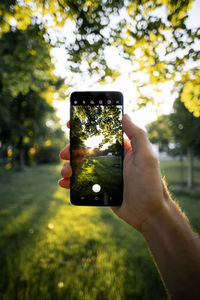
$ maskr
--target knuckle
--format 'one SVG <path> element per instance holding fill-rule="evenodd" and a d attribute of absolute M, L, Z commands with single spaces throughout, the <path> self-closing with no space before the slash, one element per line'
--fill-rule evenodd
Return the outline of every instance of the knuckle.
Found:
<path fill-rule="evenodd" d="M 158 165 L 158 161 L 156 157 L 154 156 L 152 156 L 150 160 L 150 162 L 149 162 L 152 167 L 157 167 Z"/>
<path fill-rule="evenodd" d="M 146 154 L 145 161 L 149 166 L 156 167 L 158 165 L 158 161 L 157 157 L 153 154 L 148 154 L 147 156 Z"/>
<path fill-rule="evenodd" d="M 156 156 L 156 155 L 153 154 L 151 157 L 152 164 L 153 163 L 157 165 L 158 164 L 158 160 Z"/>
<path fill-rule="evenodd" d="M 62 167 L 61 173 L 62 177 L 66 177 L 64 178 L 69 177 L 72 175 L 71 165 L 70 167 L 69 163 L 65 163 L 63 169 Z"/>
<path fill-rule="evenodd" d="M 141 128 L 138 129 L 139 134 L 145 137 L 147 137 L 147 135 L 146 131 Z"/>
<path fill-rule="evenodd" d="M 66 177 L 64 176 L 65 174 L 65 167 L 63 167 L 61 171 L 61 172 L 62 177 Z"/>

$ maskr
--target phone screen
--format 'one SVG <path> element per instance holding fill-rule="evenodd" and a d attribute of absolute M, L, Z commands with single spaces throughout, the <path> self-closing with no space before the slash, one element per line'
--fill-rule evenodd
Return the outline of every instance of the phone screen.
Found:
<path fill-rule="evenodd" d="M 123 103 L 123 95 L 119 92 L 73 92 L 70 98 L 71 102 L 70 121 L 70 158 L 72 170 L 71 185 L 70 192 L 72 204 L 79 205 L 110 206 L 120 205 L 123 198 L 123 142 L 122 125 Z"/>

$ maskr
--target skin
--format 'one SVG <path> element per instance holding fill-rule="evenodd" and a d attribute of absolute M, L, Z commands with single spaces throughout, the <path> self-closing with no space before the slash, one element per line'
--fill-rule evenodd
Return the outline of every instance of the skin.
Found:
<path fill-rule="evenodd" d="M 194 233 L 187 219 L 175 202 L 171 198 L 160 173 L 159 163 L 152 149 L 151 145 L 145 132 L 134 124 L 128 116 L 124 115 L 122 121 L 123 129 L 129 140 L 125 140 L 124 145 L 124 168 L 123 172 L 124 180 L 124 192 L 122 205 L 119 207 L 112 207 L 114 213 L 140 232 L 146 241 L 154 260 L 154 261 L 170 299 L 200 299 L 200 240 L 196 233 Z M 60 153 L 60 158 L 66 161 L 61 172 L 62 177 L 59 181 L 60 186 L 66 188 L 70 188 L 70 178 L 72 174 L 70 163 L 70 153 L 68 144 Z M 69 121 L 67 125 L 69 129 Z"/>

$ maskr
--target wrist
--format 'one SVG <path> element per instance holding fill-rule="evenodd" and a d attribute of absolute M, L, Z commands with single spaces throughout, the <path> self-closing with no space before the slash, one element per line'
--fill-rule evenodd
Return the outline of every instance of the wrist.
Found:
<path fill-rule="evenodd" d="M 148 235 L 150 235 L 153 233 L 151 232 L 155 232 L 160 229 L 160 225 L 166 222 L 169 220 L 170 214 L 171 204 L 172 200 L 171 200 L 170 196 L 167 195 L 163 200 L 161 203 L 159 208 L 146 219 L 143 223 L 141 227 L 141 232 L 145 239 Z"/>

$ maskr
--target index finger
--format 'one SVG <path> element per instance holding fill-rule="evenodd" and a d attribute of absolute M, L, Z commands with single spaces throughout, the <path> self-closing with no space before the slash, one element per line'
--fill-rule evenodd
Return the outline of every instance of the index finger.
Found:
<path fill-rule="evenodd" d="M 70 160 L 70 145 L 68 145 L 63 149 L 62 149 L 59 155 L 61 159 L 66 160 Z"/>

